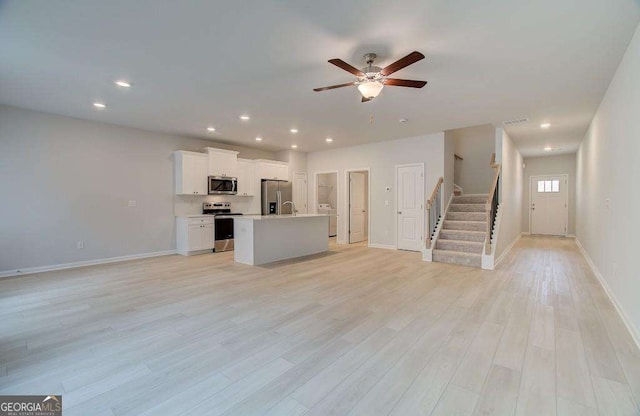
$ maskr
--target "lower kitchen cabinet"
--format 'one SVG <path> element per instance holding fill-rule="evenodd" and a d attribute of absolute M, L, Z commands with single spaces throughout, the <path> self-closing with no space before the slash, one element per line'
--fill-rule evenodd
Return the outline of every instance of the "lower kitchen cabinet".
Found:
<path fill-rule="evenodd" d="M 211 252 L 214 247 L 214 218 L 210 216 L 205 216 L 201 217 L 177 217 L 177 250 L 179 254 L 186 255 L 202 254 L 207 252 Z"/>

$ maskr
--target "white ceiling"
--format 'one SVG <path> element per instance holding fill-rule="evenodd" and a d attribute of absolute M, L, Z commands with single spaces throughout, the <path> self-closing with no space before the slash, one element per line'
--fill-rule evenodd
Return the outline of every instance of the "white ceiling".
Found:
<path fill-rule="evenodd" d="M 173 0 L 62 0 L 50 1 L 0 0 L 0 103 L 76 117 L 170 133 L 209 138 L 253 146 L 256 135 L 265 138 L 259 146 L 269 149 L 287 148 L 295 141 L 303 152 L 409 136 L 524 117 L 530 118 L 530 123 L 507 129 L 525 156 L 540 155 L 545 144 L 575 152 L 640 19 L 639 0 L 455 0 L 377 1 L 371 0 L 309 0 L 209 1 L 177 2 Z M 312 88 L 352 81 L 351 75 L 326 62 L 331 58 L 340 58 L 360 68 L 364 52 L 377 52 L 382 67 L 414 50 L 422 51 L 428 58 L 396 73 L 394 77 L 430 81 L 423 90 L 387 86 L 373 103 L 361 104 L 355 87 L 315 93 Z M 114 79 L 130 79 L 135 86 L 126 92 L 113 86 Z M 92 101 L 106 101 L 108 108 L 102 111 L 92 109 Z M 553 124 L 549 131 L 538 128 L 544 120 Z M 253 119 L 242 123 L 238 117 L 245 112 Z M 218 130 L 211 136 L 204 129 L 211 124 Z M 292 126 L 301 131 L 295 136 L 288 132 Z M 335 139 L 331 145 L 324 142 L 328 135 Z M 374 124 L 368 124 L 373 111 Z"/>

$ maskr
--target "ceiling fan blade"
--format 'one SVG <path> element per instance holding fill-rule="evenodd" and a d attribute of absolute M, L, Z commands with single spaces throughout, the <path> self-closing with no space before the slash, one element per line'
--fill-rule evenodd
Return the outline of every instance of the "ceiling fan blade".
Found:
<path fill-rule="evenodd" d="M 364 77 L 365 75 L 362 71 L 356 68 L 340 59 L 332 59 L 328 61 L 328 62 L 339 67 L 344 70 L 353 74 L 359 77 Z"/>
<path fill-rule="evenodd" d="M 314 91 L 317 92 L 339 88 L 350 86 L 352 86 L 356 83 L 354 82 L 348 82 L 350 83 L 346 83 L 337 85 L 327 86 L 328 87 L 315 88 Z"/>
<path fill-rule="evenodd" d="M 419 88 L 424 87 L 427 83 L 427 81 L 408 80 L 391 78 L 387 78 L 383 81 L 385 85 L 406 87 Z"/>
<path fill-rule="evenodd" d="M 361 101 L 362 103 L 370 101 L 374 99 L 374 97 L 368 97 L 370 98 L 362 97 Z"/>
<path fill-rule="evenodd" d="M 397 71 L 418 61 L 426 57 L 420 52 L 415 51 L 382 69 L 380 73 L 385 76 L 389 75 Z"/>

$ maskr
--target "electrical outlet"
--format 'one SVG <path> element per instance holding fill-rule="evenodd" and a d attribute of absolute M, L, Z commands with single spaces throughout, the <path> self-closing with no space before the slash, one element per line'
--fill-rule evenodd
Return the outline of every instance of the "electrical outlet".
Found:
<path fill-rule="evenodd" d="M 606 209 L 610 209 L 610 199 L 608 198 L 606 199 L 605 200 L 605 207 Z"/>
<path fill-rule="evenodd" d="M 84 242 L 82 241 L 78 241 L 77 244 L 77 249 L 83 249 L 84 247 Z"/>
<path fill-rule="evenodd" d="M 385 205 L 388 206 L 389 206 L 389 200 L 385 200 Z"/>
<path fill-rule="evenodd" d="M 136 207 L 137 205 L 137 201 L 135 200 L 129 200 L 128 203 L 128 207 Z"/>

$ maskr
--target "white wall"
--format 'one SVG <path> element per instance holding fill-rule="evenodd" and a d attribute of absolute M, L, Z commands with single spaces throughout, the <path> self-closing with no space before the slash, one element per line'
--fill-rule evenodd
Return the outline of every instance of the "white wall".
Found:
<path fill-rule="evenodd" d="M 495 129 L 491 124 L 482 125 L 458 129 L 450 130 L 445 133 L 453 140 L 455 153 L 461 156 L 464 160 L 455 160 L 455 183 L 463 188 L 465 194 L 488 194 L 492 183 L 494 171 L 489 165 L 491 154 L 495 152 Z"/>
<path fill-rule="evenodd" d="M 563 155 L 540 157 L 525 158 L 523 201 L 522 208 L 522 223 L 521 227 L 523 232 L 530 232 L 530 215 L 531 211 L 530 176 L 561 174 L 568 174 L 568 179 L 569 183 L 568 190 L 568 234 L 575 235 L 575 195 L 576 181 L 575 177 L 576 169 L 576 154 Z"/>
<path fill-rule="evenodd" d="M 285 150 L 276 153 L 276 160 L 287 162 L 289 165 L 289 180 L 293 182 L 294 173 L 307 173 L 307 153 L 290 150 Z"/>
<path fill-rule="evenodd" d="M 444 132 L 428 135 L 356 146 L 309 153 L 307 159 L 307 164 L 309 175 L 309 193 L 310 199 L 315 199 L 315 172 L 338 171 L 338 242 L 345 242 L 347 226 L 346 181 L 346 170 L 370 168 L 371 207 L 370 211 L 371 225 L 369 232 L 370 245 L 396 247 L 396 191 L 395 166 L 400 164 L 425 163 L 425 196 L 432 190 L 439 177 L 444 176 Z M 317 207 L 316 200 L 311 200 L 311 207 Z M 389 192 L 385 192 L 385 187 L 389 187 Z"/>
<path fill-rule="evenodd" d="M 455 166 L 455 141 L 450 132 L 444 132 L 444 152 L 443 156 L 444 170 L 442 196 L 442 213 L 444 211 L 451 195 L 452 195 L 454 186 Z M 430 197 L 432 191 L 429 191 L 425 194 L 427 199 Z"/>
<path fill-rule="evenodd" d="M 2 214 L 0 218 L 0 272 L 19 269 L 170 250 L 175 249 L 175 209 L 193 205 L 200 213 L 202 201 L 210 197 L 174 197 L 174 165 L 172 154 L 173 150 L 189 150 L 198 151 L 207 146 L 239 150 L 241 157 L 274 159 L 275 155 L 270 152 L 215 143 L 211 141 L 173 136 L 4 106 L 0 106 L 0 194 L 2 198 Z M 137 208 L 128 208 L 128 200 L 137 200 Z M 77 249 L 77 241 L 84 241 L 84 249 Z"/>
<path fill-rule="evenodd" d="M 640 282 L 638 270 L 638 237 L 640 233 L 640 193 L 637 188 L 640 177 L 640 123 L 637 118 L 640 113 L 640 29 L 638 28 L 624 56 L 577 153 L 576 222 L 576 235 L 614 297 L 637 341 L 640 340 Z"/>
<path fill-rule="evenodd" d="M 502 128 L 495 129 L 496 150 L 496 162 L 501 164 L 500 185 L 500 191 L 501 199 L 500 203 L 501 219 L 498 235 L 498 239 L 495 252 L 495 260 L 521 235 L 523 188 L 523 159 L 514 143 Z"/>

